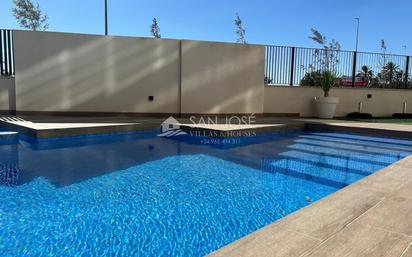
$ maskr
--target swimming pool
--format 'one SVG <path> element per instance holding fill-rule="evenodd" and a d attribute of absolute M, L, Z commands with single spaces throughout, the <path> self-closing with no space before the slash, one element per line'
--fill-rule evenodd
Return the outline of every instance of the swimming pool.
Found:
<path fill-rule="evenodd" d="M 412 142 L 407 140 L 314 131 L 264 135 L 252 140 L 231 142 L 223 147 L 212 142 L 207 145 L 188 139 L 176 140 L 156 137 L 157 131 L 148 131 L 133 134 L 50 140 L 33 143 L 22 141 L 17 145 L 0 147 L 0 256 L 203 256 L 284 216 L 332 193 L 412 153 Z"/>

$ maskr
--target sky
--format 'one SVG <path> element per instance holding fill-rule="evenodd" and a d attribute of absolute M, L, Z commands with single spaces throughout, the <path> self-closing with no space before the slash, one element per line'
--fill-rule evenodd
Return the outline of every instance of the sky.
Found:
<path fill-rule="evenodd" d="M 157 17 L 163 38 L 204 40 L 209 41 L 235 42 L 236 38 L 234 20 L 238 12 L 244 24 L 248 43 L 261 44 L 314 47 L 319 46 L 308 38 L 311 28 L 315 28 L 325 35 L 328 40 L 335 39 L 339 41 L 345 51 L 355 49 L 356 27 L 355 17 L 360 17 L 359 51 L 380 52 L 380 41 L 384 39 L 388 48 L 388 53 L 405 54 L 405 45 L 407 54 L 412 55 L 412 0 L 406 0 L 249 0 L 108 0 L 109 6 L 109 34 L 116 35 L 141 36 L 145 37 L 150 36 L 150 25 L 153 17 Z M 50 31 L 85 33 L 94 34 L 104 34 L 104 0 L 33 0 L 38 2 L 40 6 L 49 17 Z M 15 20 L 11 11 L 13 4 L 12 0 L 0 0 L 0 28 L 18 29 L 19 25 Z"/>

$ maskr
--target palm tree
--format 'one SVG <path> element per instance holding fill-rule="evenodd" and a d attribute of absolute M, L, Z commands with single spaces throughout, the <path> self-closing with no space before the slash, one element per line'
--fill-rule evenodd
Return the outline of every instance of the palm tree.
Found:
<path fill-rule="evenodd" d="M 357 75 L 361 77 L 363 81 L 368 81 L 368 85 L 369 85 L 374 75 L 373 74 L 373 70 L 370 69 L 367 65 L 363 65 L 361 68 L 361 69 Z"/>
<path fill-rule="evenodd" d="M 398 79 L 400 71 L 399 72 L 399 68 L 395 63 L 391 62 L 388 62 L 383 68 L 381 74 L 380 73 L 381 78 L 387 82 L 388 84 L 392 84 L 394 81 Z"/>

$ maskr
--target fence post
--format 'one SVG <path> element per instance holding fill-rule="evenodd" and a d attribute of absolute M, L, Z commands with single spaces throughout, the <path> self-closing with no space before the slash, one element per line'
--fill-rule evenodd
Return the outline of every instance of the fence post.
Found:
<path fill-rule="evenodd" d="M 4 71 L 3 73 L 3 30 L 0 30 L 0 76 L 3 75 Z"/>
<path fill-rule="evenodd" d="M 409 87 L 408 86 L 408 81 L 409 73 L 408 75 L 409 70 L 410 56 L 406 56 L 406 61 L 404 77 L 405 88 Z"/>
<path fill-rule="evenodd" d="M 9 60 L 8 62 L 7 45 L 7 31 L 5 30 L 3 30 L 3 44 L 4 54 L 3 59 L 4 57 L 4 67 L 3 72 L 4 70 L 4 75 L 8 75 L 8 64 Z"/>
<path fill-rule="evenodd" d="M 15 75 L 15 58 L 14 43 L 14 32 L 15 31 L 11 30 L 11 36 L 12 40 L 11 44 L 12 54 L 12 75 L 16 76 Z"/>
<path fill-rule="evenodd" d="M 6 75 L 11 76 L 13 71 L 12 70 L 12 52 L 13 48 L 12 50 L 11 39 L 11 30 L 7 30 L 7 37 L 8 53 L 8 74 Z"/>
<path fill-rule="evenodd" d="M 291 58 L 290 75 L 290 86 L 293 86 L 294 74 L 295 58 L 295 47 L 292 47 L 291 50 Z"/>
<path fill-rule="evenodd" d="M 182 72 L 183 66 L 183 41 L 181 40 L 179 40 L 178 52 L 179 56 L 179 83 L 179 96 L 178 94 L 179 100 L 179 118 L 183 117 L 182 116 L 182 90 L 183 76 Z"/>
<path fill-rule="evenodd" d="M 353 64 L 352 69 L 352 87 L 355 87 L 355 79 L 356 73 L 357 57 L 357 52 L 355 52 L 357 51 L 353 52 L 353 62 L 352 66 Z"/>

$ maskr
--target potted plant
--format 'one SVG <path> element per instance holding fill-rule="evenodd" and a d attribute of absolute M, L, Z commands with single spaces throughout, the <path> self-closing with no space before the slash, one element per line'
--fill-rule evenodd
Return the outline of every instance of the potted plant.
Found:
<path fill-rule="evenodd" d="M 336 77 L 334 73 L 330 71 L 326 70 L 322 72 L 320 78 L 320 85 L 324 93 L 324 97 L 315 97 L 314 99 L 315 103 L 315 107 L 318 117 L 324 119 L 329 119 L 333 118 L 336 110 L 336 107 L 339 101 L 339 98 L 329 96 L 329 92 L 336 82 Z"/>

